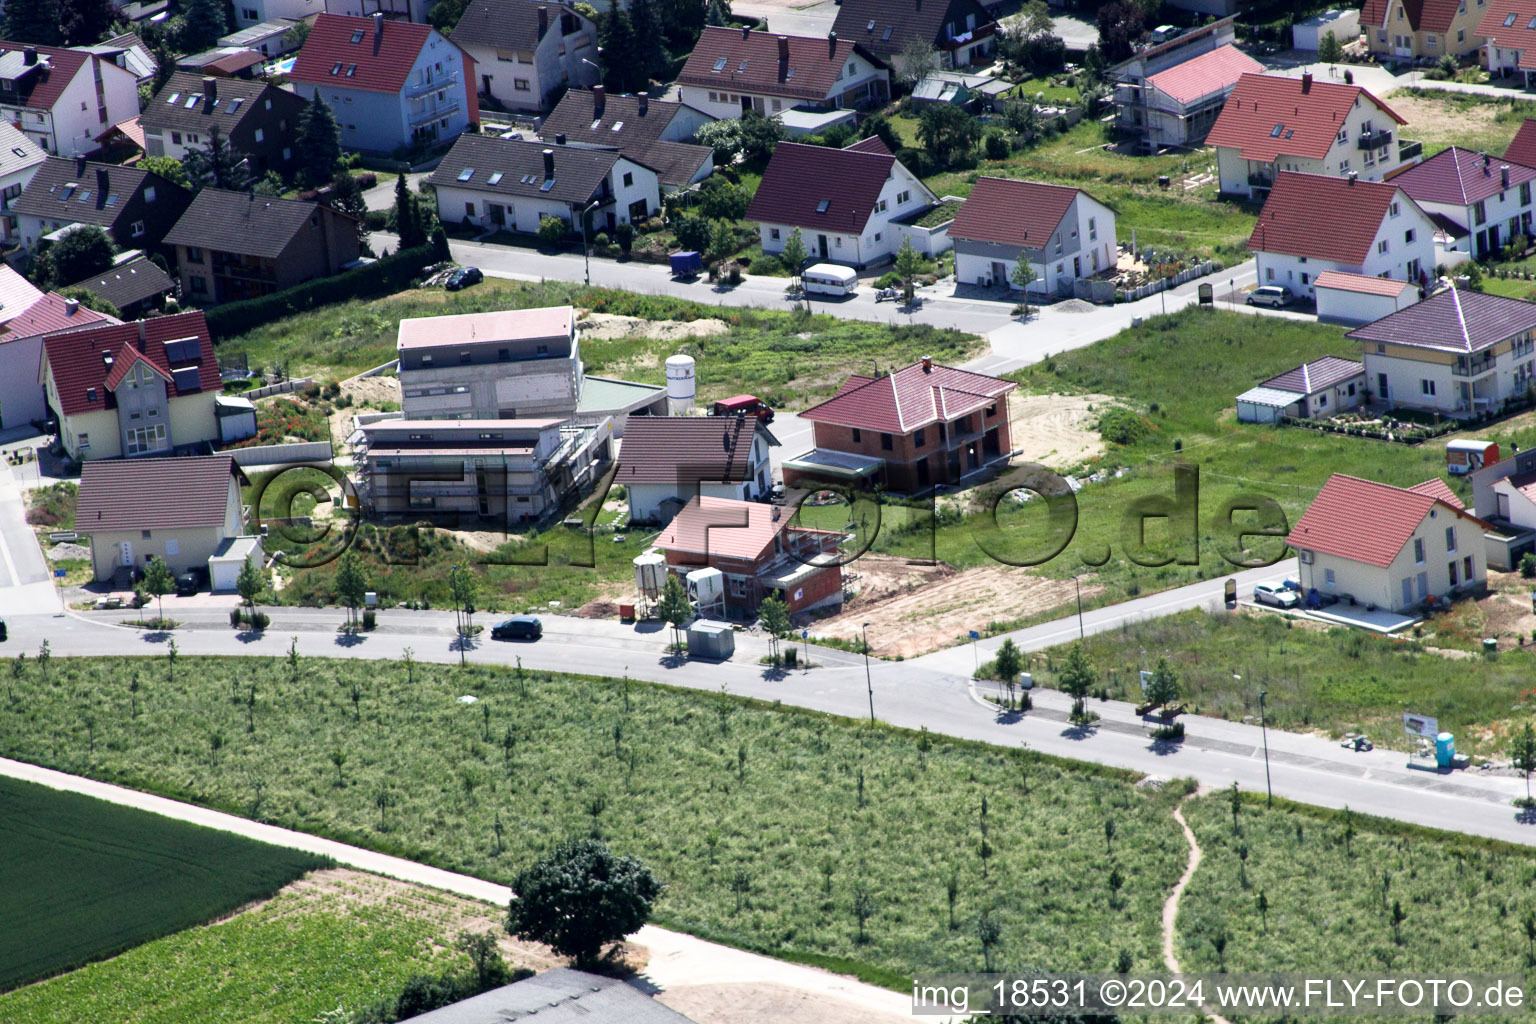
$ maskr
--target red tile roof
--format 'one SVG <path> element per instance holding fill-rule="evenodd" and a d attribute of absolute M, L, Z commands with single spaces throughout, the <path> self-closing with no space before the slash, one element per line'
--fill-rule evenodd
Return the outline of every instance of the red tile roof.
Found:
<path fill-rule="evenodd" d="M 635 483 L 667 484 L 686 494 L 695 482 L 751 481 L 755 468 L 751 453 L 759 423 L 754 416 L 673 417 L 668 416 L 638 416 L 627 420 L 614 482 L 627 485 Z"/>
<path fill-rule="evenodd" d="M 1264 66 L 1231 44 L 1227 44 L 1150 76 L 1146 82 L 1180 103 L 1189 103 L 1200 98 L 1233 87 L 1244 73 L 1263 74 Z"/>
<path fill-rule="evenodd" d="M 0 326 L 0 343 L 38 337 L 63 331 L 121 323 L 118 319 L 95 311 L 83 305 L 77 305 L 74 312 L 70 313 L 65 297 L 56 292 L 50 292 L 40 298 L 22 313 Z"/>
<path fill-rule="evenodd" d="M 821 101 L 838 89 L 838 75 L 856 50 L 869 62 L 883 67 L 879 60 L 851 41 L 840 39 L 830 42 L 826 37 L 784 36 L 776 33 L 715 26 L 705 27 L 677 80 L 681 84 Z M 780 39 L 787 40 L 788 61 L 780 61 Z"/>
<path fill-rule="evenodd" d="M 973 189 L 955 216 L 948 235 L 953 238 L 1040 249 L 1047 243 L 1062 221 L 1075 198 L 1082 190 L 1074 187 L 989 177 L 977 179 Z"/>
<path fill-rule="evenodd" d="M 198 311 L 123 324 L 105 326 L 56 335 L 44 341 L 44 360 L 57 391 L 63 415 L 75 415 L 109 408 L 109 383 L 119 363 L 131 363 L 137 355 L 148 360 L 163 376 L 174 379 L 173 370 L 193 366 L 198 368 L 198 387 L 184 389 L 173 383 L 166 389 L 171 398 L 198 392 L 218 393 L 221 387 L 220 376 L 204 315 Z M 190 358 L 172 361 L 167 357 L 166 342 L 195 338 L 198 352 Z M 110 365 L 103 356 L 107 355 L 113 356 Z M 130 354 L 123 351 L 131 347 L 136 350 Z"/>
<path fill-rule="evenodd" d="M 1389 567 L 1433 508 L 1444 507 L 1454 515 L 1476 520 L 1461 508 L 1432 493 L 1388 485 L 1341 474 L 1332 475 L 1287 539 L 1289 546 L 1312 550 L 1382 568 Z"/>
<path fill-rule="evenodd" d="M 47 57 L 47 66 L 26 76 L 18 84 L 20 106 L 34 108 L 52 108 L 75 76 L 88 61 L 100 59 L 80 50 L 0 40 L 0 60 L 12 54 L 15 60 L 22 60 L 27 47 L 32 46 L 40 57 Z"/>
<path fill-rule="evenodd" d="M 1536 180 L 1536 169 L 1518 164 L 1509 164 L 1491 155 L 1452 146 L 1419 163 L 1393 175 L 1390 180 L 1417 202 L 1468 207 L 1476 202 L 1488 199 L 1509 188 Z M 1508 174 L 1508 184 L 1504 183 L 1506 167 Z"/>
<path fill-rule="evenodd" d="M 776 536 L 788 528 L 793 517 L 787 510 L 768 504 L 699 495 L 693 497 L 658 537 L 656 547 L 670 551 L 755 561 L 770 549 Z"/>
<path fill-rule="evenodd" d="M 1460 0 L 1365 0 L 1360 10 L 1359 23 L 1379 28 L 1385 25 L 1389 10 L 1398 5 L 1402 6 L 1413 31 L 1435 33 L 1448 33 L 1458 12 Z"/>
<path fill-rule="evenodd" d="M 230 512 L 230 478 L 246 479 L 231 456 L 171 458 L 145 458 L 87 461 L 82 467 L 77 502 L 76 525 L 83 534 L 98 531 L 216 527 L 224 525 Z"/>
<path fill-rule="evenodd" d="M 747 220 L 788 225 L 834 233 L 861 233 L 871 216 L 882 189 L 896 163 L 894 156 L 794 143 L 781 143 L 774 151 L 747 212 Z"/>
<path fill-rule="evenodd" d="M 1489 42 L 1502 48 L 1520 50 L 1519 69 L 1536 69 L 1536 4 L 1529 0 L 1488 0 L 1487 8 L 1475 33 L 1488 38 Z"/>
<path fill-rule="evenodd" d="M 404 86 L 414 63 L 434 30 L 428 25 L 389 19 L 382 19 L 382 33 L 376 31 L 374 19 L 322 13 L 317 17 L 289 76 L 292 81 L 397 94 Z"/>
<path fill-rule="evenodd" d="M 1441 478 L 1436 477 L 1424 481 L 1409 488 L 1414 493 L 1425 494 L 1439 499 L 1459 510 L 1465 510 L 1464 504 L 1460 499 Z"/>
<path fill-rule="evenodd" d="M 925 425 L 955 418 L 984 408 L 1011 392 L 1017 385 L 1010 381 L 962 369 L 934 364 L 926 371 L 920 361 L 877 378 L 852 375 L 840 391 L 831 398 L 799 414 L 800 419 L 898 434 L 903 434 Z"/>
<path fill-rule="evenodd" d="M 1393 184 L 1284 171 L 1278 175 L 1247 244 L 1249 251 L 1279 253 L 1360 265 L 1370 253 L 1373 242 L 1394 198 L 1417 211 L 1418 207 Z"/>
<path fill-rule="evenodd" d="M 1395 297 L 1401 294 L 1403 290 L 1417 286 L 1409 282 L 1387 279 L 1371 276 L 1332 270 L 1327 270 L 1317 275 L 1314 284 L 1316 288 L 1326 288 L 1357 293 Z"/>
<path fill-rule="evenodd" d="M 1536 166 L 1536 118 L 1526 118 L 1503 154 L 1506 162 L 1517 163 L 1528 166 Z"/>
<path fill-rule="evenodd" d="M 1373 104 L 1399 124 L 1403 119 L 1365 89 L 1358 86 L 1315 81 L 1308 76 L 1301 78 L 1253 74 L 1242 74 L 1207 137 L 1207 145 L 1237 148 L 1245 159 L 1272 163 L 1279 154 L 1320 159 L 1326 155 L 1357 98 Z"/>

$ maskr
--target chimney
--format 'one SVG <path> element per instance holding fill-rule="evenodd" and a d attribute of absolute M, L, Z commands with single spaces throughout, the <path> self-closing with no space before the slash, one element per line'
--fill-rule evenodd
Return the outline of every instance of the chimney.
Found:
<path fill-rule="evenodd" d="M 562 133 L 557 133 L 554 138 L 555 145 L 560 146 L 566 145 L 566 135 Z"/>
<path fill-rule="evenodd" d="M 139 350 L 143 351 L 147 343 L 147 337 L 145 321 L 141 320 L 137 323 L 138 329 L 135 345 Z"/>
<path fill-rule="evenodd" d="M 639 116 L 643 117 L 647 115 L 648 109 L 648 96 L 643 93 L 637 95 L 638 111 Z"/>
<path fill-rule="evenodd" d="M 741 36 L 743 40 L 748 39 L 750 34 L 750 26 L 743 25 L 741 31 Z"/>
<path fill-rule="evenodd" d="M 1312 86 L 1313 78 L 1311 72 L 1307 72 L 1302 75 L 1301 81 L 1303 94 L 1309 93 Z"/>
<path fill-rule="evenodd" d="M 829 58 L 836 57 L 837 35 L 835 31 L 830 31 L 827 38 L 829 46 Z"/>
<path fill-rule="evenodd" d="M 606 98 L 605 87 L 600 84 L 593 86 L 592 90 L 593 98 L 593 113 L 594 119 L 601 118 L 605 108 L 606 102 Z"/>
<path fill-rule="evenodd" d="M 542 38 L 546 33 L 548 29 L 548 7 L 540 5 L 537 12 L 538 18 L 538 30 L 539 38 Z"/>
<path fill-rule="evenodd" d="M 83 177 L 87 168 L 87 159 L 82 155 L 76 155 L 76 177 Z"/>
<path fill-rule="evenodd" d="M 73 316 L 77 313 L 80 304 L 77 299 L 70 298 L 65 300 L 65 312 L 66 316 Z"/>
<path fill-rule="evenodd" d="M 109 170 L 105 167 L 98 167 L 96 170 L 96 186 L 99 198 L 103 198 L 109 193 Z"/>
<path fill-rule="evenodd" d="M 787 35 L 780 35 L 777 37 L 778 49 L 778 58 L 780 62 L 787 62 L 789 59 L 789 41 Z"/>
<path fill-rule="evenodd" d="M 1347 182 L 1349 186 L 1353 186 L 1356 182 L 1358 178 L 1358 172 L 1350 171 L 1347 177 Z"/>
<path fill-rule="evenodd" d="M 27 46 L 24 50 L 24 65 L 29 66 L 37 65 L 38 60 L 38 52 L 36 48 L 32 46 Z"/>
<path fill-rule="evenodd" d="M 544 165 L 545 180 L 553 179 L 554 175 L 554 150 L 545 148 L 542 152 Z"/>
<path fill-rule="evenodd" d="M 1501 185 L 1503 189 L 1508 189 L 1510 185 L 1510 166 L 1506 164 L 1501 166 Z"/>
<path fill-rule="evenodd" d="M 202 80 L 202 89 L 205 103 L 211 104 L 217 101 L 217 79 L 212 76 L 205 76 Z"/>
<path fill-rule="evenodd" d="M 384 30 L 385 19 L 382 12 L 376 12 L 370 16 L 374 19 L 375 35 L 375 40 L 381 40 Z"/>
<path fill-rule="evenodd" d="M 921 365 L 924 373 L 930 373 L 932 369 L 932 356 L 926 355 L 921 358 Z"/>
<path fill-rule="evenodd" d="M 1491 156 L 1485 152 L 1483 155 L 1483 164 L 1486 174 L 1491 162 Z"/>

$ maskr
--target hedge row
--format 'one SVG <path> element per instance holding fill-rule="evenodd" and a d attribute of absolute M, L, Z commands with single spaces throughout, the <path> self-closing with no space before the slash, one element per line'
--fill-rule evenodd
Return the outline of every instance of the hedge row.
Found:
<path fill-rule="evenodd" d="M 436 258 L 429 244 L 401 251 L 354 270 L 336 276 L 316 279 L 271 295 L 219 305 L 206 311 L 206 318 L 211 334 L 216 341 L 313 308 L 357 298 L 371 297 L 402 290 Z"/>

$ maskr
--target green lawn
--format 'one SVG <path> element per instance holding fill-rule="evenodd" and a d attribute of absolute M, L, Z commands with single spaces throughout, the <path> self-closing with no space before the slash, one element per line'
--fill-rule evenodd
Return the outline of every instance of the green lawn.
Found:
<path fill-rule="evenodd" d="M 342 303 L 276 322 L 219 343 L 220 350 L 246 351 L 253 367 L 287 361 L 290 371 L 340 377 L 390 360 L 395 354 L 398 321 L 403 318 L 573 303 L 583 309 L 655 320 L 723 319 L 730 329 L 707 337 L 668 341 L 639 337 L 582 341 L 582 357 L 588 373 L 663 384 L 665 357 L 683 350 L 698 358 L 698 391 L 702 401 L 750 391 L 777 406 L 801 407 L 836 391 L 852 368 L 868 366 L 874 358 L 885 368 L 931 354 L 943 361 L 960 361 L 981 350 L 984 344 L 972 334 L 922 325 L 896 327 L 798 311 L 718 307 L 687 300 L 561 283 L 528 284 L 491 279 L 457 293 L 418 289 L 375 300 Z"/>
<path fill-rule="evenodd" d="M 0 1018 L 11 1024 L 80 1024 L 87 1021 L 120 1024 L 172 1024 L 226 1022 L 230 1024 L 299 1024 L 342 1004 L 352 1011 L 396 995 L 411 975 L 466 967 L 468 959 L 445 948 L 455 921 L 467 913 L 484 913 L 479 905 L 425 889 L 413 890 L 352 875 L 348 881 L 309 891 L 285 891 L 266 903 L 208 927 L 193 928 L 140 946 L 108 962 L 97 964 L 0 997 Z"/>
<path fill-rule="evenodd" d="M 1273 615 L 1226 615 L 1192 611 L 1089 637 L 1084 644 L 1110 697 L 1130 701 L 1139 698 L 1138 669 L 1153 669 L 1159 656 L 1166 656 L 1179 674 L 1183 696 L 1199 713 L 1232 719 L 1258 715 L 1257 692 L 1266 690 L 1267 723 L 1276 728 L 1300 732 L 1317 729 L 1336 736 L 1349 731 L 1365 731 L 1378 746 L 1412 750 L 1418 743 L 1403 734 L 1401 715 L 1405 710 L 1437 717 L 1442 727 L 1456 734 L 1459 750 L 1503 757 L 1511 718 L 1522 720 L 1536 709 L 1536 692 L 1531 691 L 1533 656 L 1522 651 L 1503 652 L 1494 660 L 1472 662 L 1425 653 L 1419 643 L 1345 628 L 1322 629 Z M 1067 650 L 1062 646 L 1035 658 L 1036 679 L 1051 687 Z"/>
<path fill-rule="evenodd" d="M 642 856 L 668 885 L 658 922 L 739 945 L 806 959 L 828 957 L 899 988 L 915 969 L 974 970 L 981 964 L 974 919 L 990 907 L 1004 926 L 998 957 L 1064 969 L 1108 969 L 1123 950 L 1144 970 L 1157 963 L 1159 907 L 1184 864 L 1184 843 L 1168 812 L 1171 794 L 1138 789 L 1125 773 L 936 737 L 925 754 L 918 735 L 717 695 L 612 680 L 536 675 L 483 667 L 415 666 L 412 684 L 402 664 L 301 658 L 296 680 L 284 660 L 179 658 L 172 683 L 164 659 L 53 660 L 48 683 L 28 669 L 0 713 L 0 750 L 3 754 L 249 814 L 260 782 L 262 819 L 503 882 L 562 837 L 596 831 L 618 850 Z M 861 944 L 850 905 L 862 884 L 876 906 Z M 1124 885 L 1116 896 L 1103 882 L 1112 861 L 1123 865 Z M 958 879 L 955 929 L 949 927 L 946 883 Z M 739 911 L 731 883 L 740 871 L 750 883 Z M 1103 822 L 1116 820 L 1115 853 L 1106 852 Z M 98 723 L 93 752 L 80 722 L 88 714 Z M 128 681 L 139 677 L 138 717 L 131 715 Z M 376 799 L 382 790 L 393 796 L 382 817 Z M 466 692 L 481 698 L 475 707 L 457 702 Z M 990 858 L 980 856 L 984 827 Z"/>
<path fill-rule="evenodd" d="M 25 782 L 0 778 L 0 922 L 0 991 L 73 968 L 220 916 L 248 902 L 267 897 L 303 873 L 323 865 L 324 859 Z M 93 748 L 106 754 L 108 727 L 83 706 L 67 727 L 79 733 L 88 757 Z M 32 698 L 41 708 L 61 696 L 42 682 Z M 27 715 L 14 706 L 5 731 L 27 730 Z M 18 1020 L 0 1000 L 0 1020 Z"/>

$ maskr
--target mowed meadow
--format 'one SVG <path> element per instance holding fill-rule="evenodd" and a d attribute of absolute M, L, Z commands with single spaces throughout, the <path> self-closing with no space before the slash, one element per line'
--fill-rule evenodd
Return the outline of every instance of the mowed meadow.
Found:
<path fill-rule="evenodd" d="M 193 801 L 503 882 L 562 838 L 591 832 L 648 862 L 668 887 L 657 914 L 659 923 L 783 956 L 832 963 L 902 988 L 915 970 L 978 970 L 984 962 L 975 922 L 986 911 L 1002 926 L 993 962 L 1038 963 L 1061 969 L 1108 969 L 1124 954 L 1142 968 L 1156 963 L 1160 906 L 1184 865 L 1184 842 L 1169 814 L 1173 794 L 1140 789 L 1123 773 L 739 700 L 634 683 L 503 670 L 321 660 L 177 658 L 174 669 L 164 659 L 52 659 L 46 677 L 30 664 L 0 707 L 0 749 L 4 755 Z"/>
<path fill-rule="evenodd" d="M 22 781 L 0 777 L 0 991 L 112 955 L 139 944 L 218 917 L 252 901 L 268 897 L 299 876 L 326 863 L 325 859 Z M 0 1008 L 0 1020 L 16 1020 Z"/>

